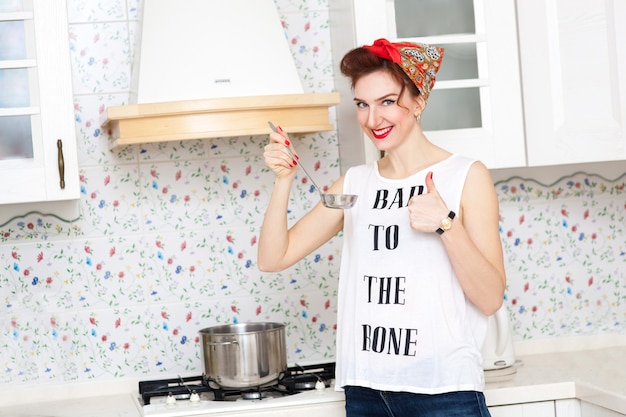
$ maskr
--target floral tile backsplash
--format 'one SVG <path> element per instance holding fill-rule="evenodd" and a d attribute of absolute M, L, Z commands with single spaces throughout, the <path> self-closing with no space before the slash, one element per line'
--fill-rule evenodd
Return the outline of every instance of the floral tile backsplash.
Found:
<path fill-rule="evenodd" d="M 81 183 L 80 218 L 68 219 L 34 212 L 0 223 L 0 384 L 36 382 L 75 382 L 197 373 L 202 370 L 200 329 L 218 324 L 251 321 L 275 321 L 287 324 L 288 361 L 302 363 L 332 360 L 334 351 L 337 280 L 341 254 L 341 235 L 293 267 L 280 273 L 260 273 L 256 264 L 257 238 L 274 179 L 263 163 L 262 154 L 267 136 L 225 138 L 128 146 L 109 150 L 106 136 L 98 124 L 105 107 L 128 102 L 133 38 L 140 3 L 134 0 L 69 0 L 68 9 Z M 574 173 L 549 185 L 530 178 L 513 178 L 495 183 L 501 203 L 501 234 L 509 279 L 505 299 L 516 340 L 612 333 L 626 335 L 626 176 L 606 179 L 591 173 Z M 333 77 L 327 0 L 275 0 L 305 91 L 333 91 Z M 326 186 L 340 175 L 336 131 L 297 138 L 295 145 L 321 185 Z M 308 178 L 299 175 L 290 200 L 289 223 L 293 223 L 319 199 Z"/>
<path fill-rule="evenodd" d="M 606 179 L 600 176 L 586 173 L 576 173 L 548 186 L 535 181 L 515 178 L 496 184 L 500 198 L 501 232 L 507 270 L 508 283 L 505 303 L 509 308 L 513 330 L 517 338 L 528 339 L 542 337 L 585 335 L 599 333 L 626 333 L 626 174 L 616 179 Z"/>

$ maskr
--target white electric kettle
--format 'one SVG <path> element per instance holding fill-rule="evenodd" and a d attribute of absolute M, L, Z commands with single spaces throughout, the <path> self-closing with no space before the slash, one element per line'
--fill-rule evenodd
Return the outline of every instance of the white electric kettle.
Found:
<path fill-rule="evenodd" d="M 497 312 L 488 317 L 488 326 L 485 341 L 482 349 L 483 363 L 483 368 L 485 371 L 505 368 L 512 366 L 515 362 L 515 355 L 511 331 L 508 318 L 506 306 L 504 304 Z"/>

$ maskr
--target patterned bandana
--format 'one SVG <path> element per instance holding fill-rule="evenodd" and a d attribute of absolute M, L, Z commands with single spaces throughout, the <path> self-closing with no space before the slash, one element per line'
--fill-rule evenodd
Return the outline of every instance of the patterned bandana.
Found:
<path fill-rule="evenodd" d="M 437 73 L 440 67 L 444 52 L 443 48 L 424 44 L 412 43 L 392 43 L 385 39 L 378 39 L 371 45 L 362 46 L 377 56 L 384 59 L 390 60 L 399 65 L 417 87 L 423 96 L 427 101 L 435 82 Z"/>

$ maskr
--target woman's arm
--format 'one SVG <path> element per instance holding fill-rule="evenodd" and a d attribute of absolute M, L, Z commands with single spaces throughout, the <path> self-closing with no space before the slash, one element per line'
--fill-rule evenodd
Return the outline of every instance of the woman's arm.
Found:
<path fill-rule="evenodd" d="M 444 232 L 441 237 L 461 286 L 467 298 L 487 316 L 496 312 L 502 304 L 506 281 L 501 241 L 499 231 L 499 208 L 497 195 L 487 168 L 481 163 L 474 163 L 469 171 L 462 196 L 460 210 L 450 230 Z M 420 200 L 421 211 L 423 215 L 425 203 L 430 211 L 428 220 L 421 216 L 419 224 L 413 225 L 423 231 L 435 231 L 439 225 L 440 220 L 446 217 L 449 211 L 435 188 L 436 179 L 427 177 L 426 182 L 428 193 L 419 197 L 426 197 L 429 201 Z"/>
<path fill-rule="evenodd" d="M 284 131 L 270 134 L 270 142 L 265 149 L 264 156 L 266 163 L 277 176 L 263 222 L 259 240 L 257 265 L 261 271 L 272 272 L 284 270 L 299 261 L 326 242 L 340 231 L 343 226 L 343 210 L 326 208 L 320 202 L 289 229 L 287 219 L 288 204 L 290 193 L 297 168 L 297 164 L 283 147 L 290 144 Z M 343 176 L 329 188 L 329 193 L 341 193 L 343 186 Z"/>
<path fill-rule="evenodd" d="M 461 285 L 467 297 L 488 316 L 495 313 L 502 305 L 506 282 L 501 239 L 499 231 L 499 207 L 497 195 L 487 168 L 481 163 L 476 163 L 470 168 L 462 196 L 459 220 L 452 228 L 441 236 Z"/>

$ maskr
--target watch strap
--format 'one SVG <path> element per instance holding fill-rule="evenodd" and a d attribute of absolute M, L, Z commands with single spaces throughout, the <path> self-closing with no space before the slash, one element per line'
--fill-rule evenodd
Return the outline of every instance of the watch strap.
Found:
<path fill-rule="evenodd" d="M 450 211 L 447 217 L 451 220 L 453 220 L 454 219 L 456 215 L 454 211 Z M 436 230 L 437 235 L 438 234 L 441 235 L 446 231 L 440 227 Z"/>

